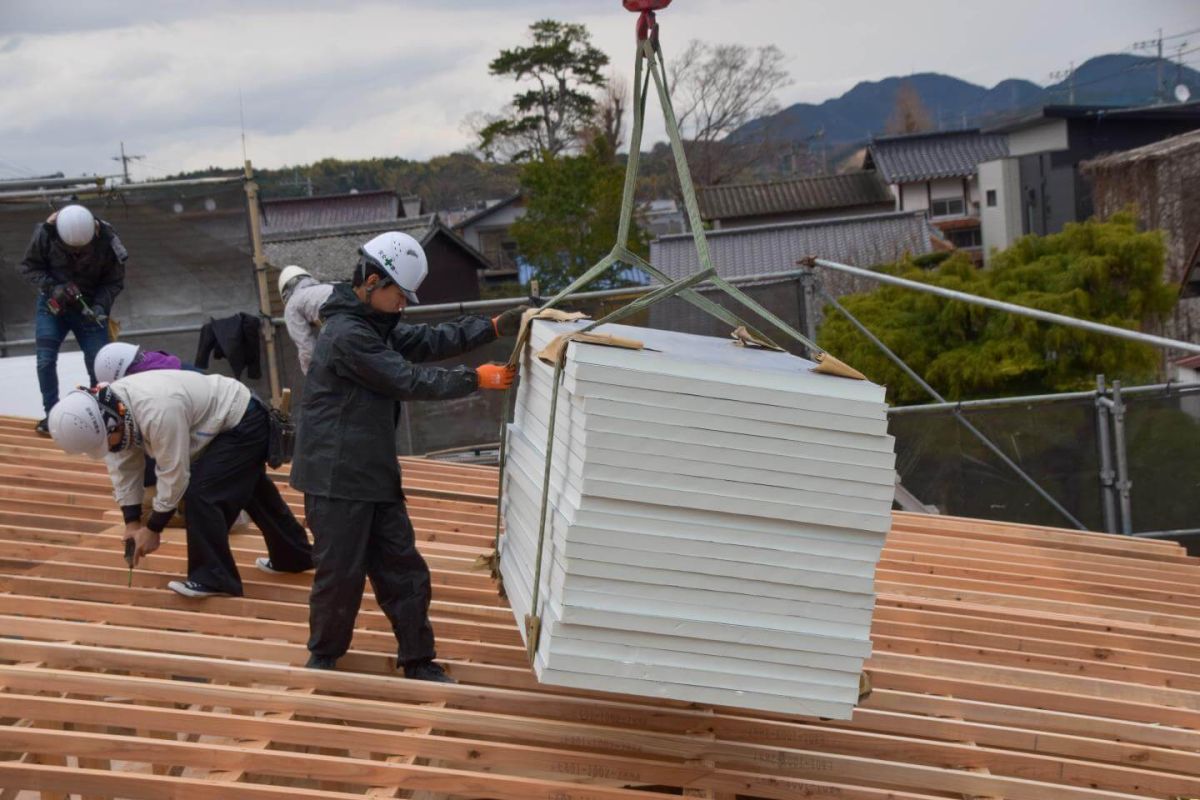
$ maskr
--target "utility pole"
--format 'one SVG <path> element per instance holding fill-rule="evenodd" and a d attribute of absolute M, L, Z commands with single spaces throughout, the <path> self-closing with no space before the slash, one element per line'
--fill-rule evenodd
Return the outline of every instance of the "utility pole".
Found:
<path fill-rule="evenodd" d="M 1183 84 L 1184 51 L 1189 42 L 1183 41 L 1178 45 L 1177 52 L 1176 75 L 1174 83 L 1177 87 Z"/>
<path fill-rule="evenodd" d="M 267 277 L 267 260 L 263 247 L 259 206 L 259 187 L 255 180 L 251 162 L 247 159 L 244 163 L 245 189 L 247 200 L 254 269 L 259 300 L 262 323 L 261 329 L 267 354 L 268 374 L 268 382 L 273 405 L 278 406 L 281 396 L 280 376 L 274 326 L 271 320 L 271 310 Z"/>
<path fill-rule="evenodd" d="M 1160 27 L 1157 38 L 1143 41 L 1136 42 L 1132 45 L 1132 49 L 1141 50 L 1156 48 L 1157 53 L 1156 66 L 1157 75 L 1155 105 L 1160 105 L 1166 102 L 1166 96 L 1164 80 L 1163 59 L 1163 44 L 1164 38 Z"/>
<path fill-rule="evenodd" d="M 1158 29 L 1157 48 L 1157 103 L 1162 105 L 1165 101 L 1165 87 L 1163 79 L 1163 45 L 1162 28 Z"/>
<path fill-rule="evenodd" d="M 120 144 L 120 156 L 111 157 L 112 160 L 121 162 L 123 171 L 124 184 L 131 183 L 130 179 L 128 166 L 130 161 L 144 159 L 145 155 L 126 155 L 123 140 Z"/>
<path fill-rule="evenodd" d="M 1065 79 L 1068 83 L 1068 105 L 1074 105 L 1076 101 L 1075 90 L 1075 77 L 1074 62 L 1071 61 L 1068 70 L 1063 71 L 1061 70 L 1050 73 L 1050 79 L 1061 81 Z"/>

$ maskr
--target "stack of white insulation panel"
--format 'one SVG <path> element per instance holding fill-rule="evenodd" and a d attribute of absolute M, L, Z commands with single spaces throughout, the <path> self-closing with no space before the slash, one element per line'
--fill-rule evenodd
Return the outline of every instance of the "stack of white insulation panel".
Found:
<path fill-rule="evenodd" d="M 737 345 L 731 340 L 607 324 L 595 331 L 641 341 L 645 349 L 635 350 L 572 342 L 567 352 L 554 429 L 538 606 L 541 625 L 533 669 L 546 684 L 831 718 L 849 718 L 858 698 L 863 661 L 869 656 L 875 568 L 890 524 L 894 484 L 894 440 L 888 436 L 884 389 L 872 383 L 813 372 L 814 363 L 793 355 Z M 509 429 L 502 499 L 501 574 L 523 636 L 532 598 L 554 370 L 534 355 L 557 337 L 587 324 L 535 321 L 521 372 L 514 420 Z"/>

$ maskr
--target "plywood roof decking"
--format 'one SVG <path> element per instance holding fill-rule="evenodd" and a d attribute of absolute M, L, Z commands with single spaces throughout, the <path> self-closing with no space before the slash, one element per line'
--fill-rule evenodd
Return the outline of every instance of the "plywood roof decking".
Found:
<path fill-rule="evenodd" d="M 0 420 L 0 763 L 0 797 L 60 796 L 221 798 L 396 797 L 411 789 L 427 797 L 598 800 L 668 796 L 791 798 L 824 796 L 857 800 L 1000 797 L 1016 800 L 1200 796 L 1200 563 L 1172 544 L 959 519 L 898 514 L 881 562 L 870 674 L 875 689 L 850 722 L 834 723 L 561 690 L 534 683 L 509 611 L 472 562 L 490 546 L 495 472 L 485 467 L 405 462 L 413 519 L 434 575 L 433 617 L 441 655 L 463 685 L 447 686 L 401 680 L 390 673 L 394 645 L 386 621 L 369 598 L 341 672 L 306 671 L 307 576 L 264 576 L 251 566 L 263 547 L 256 533 L 233 537 L 247 597 L 191 601 L 164 590 L 166 581 L 183 573 L 186 548 L 176 530 L 127 587 L 115 513 L 101 465 L 62 456 L 25 421 Z"/>

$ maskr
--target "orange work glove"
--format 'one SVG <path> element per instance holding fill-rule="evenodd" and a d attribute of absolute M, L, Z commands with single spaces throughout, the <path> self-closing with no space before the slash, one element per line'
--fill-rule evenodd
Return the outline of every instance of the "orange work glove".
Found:
<path fill-rule="evenodd" d="M 476 368 L 479 389 L 504 390 L 509 389 L 517 373 L 515 366 L 511 368 L 505 365 L 491 364 L 486 364 Z"/>

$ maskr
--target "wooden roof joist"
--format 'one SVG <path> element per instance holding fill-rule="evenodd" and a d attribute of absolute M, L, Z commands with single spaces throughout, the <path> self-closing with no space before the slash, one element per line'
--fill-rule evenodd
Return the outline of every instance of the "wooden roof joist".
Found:
<path fill-rule="evenodd" d="M 398 797 L 611 800 L 686 795 L 722 800 L 827 796 L 855 800 L 1172 798 L 1200 795 L 1200 564 L 1173 544 L 963 519 L 897 514 L 878 572 L 870 676 L 873 689 L 849 722 L 824 721 L 544 687 L 534 681 L 511 613 L 475 560 L 492 547 L 496 470 L 404 459 L 413 521 L 434 580 L 433 620 L 441 657 L 461 685 L 428 684 L 396 678 L 391 628 L 368 591 L 350 651 L 334 673 L 306 670 L 308 576 L 265 576 L 252 567 L 264 548 L 256 530 L 239 531 L 231 538 L 247 596 L 193 601 L 164 590 L 184 570 L 186 551 L 179 530 L 129 578 L 121 556 L 119 516 L 101 465 L 65 457 L 24 421 L 0 420 L 0 797 L 246 798 Z M 285 488 L 286 501 L 302 514 L 302 497 Z"/>

